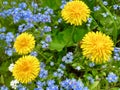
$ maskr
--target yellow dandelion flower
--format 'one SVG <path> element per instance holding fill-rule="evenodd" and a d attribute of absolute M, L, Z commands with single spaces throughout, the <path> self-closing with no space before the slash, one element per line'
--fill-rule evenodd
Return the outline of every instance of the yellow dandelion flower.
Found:
<path fill-rule="evenodd" d="M 32 51 L 35 46 L 35 42 L 34 38 L 32 34 L 24 33 L 23 33 L 17 37 L 15 43 L 14 42 L 14 47 L 17 53 L 20 54 L 27 54 Z"/>
<path fill-rule="evenodd" d="M 13 70 L 13 75 L 15 79 L 22 83 L 28 83 L 35 79 L 38 75 L 40 70 L 40 63 L 38 59 L 36 57 L 28 55 L 29 56 L 24 56 L 18 59 L 15 64 Z"/>
<path fill-rule="evenodd" d="M 77 26 L 80 25 L 82 25 L 83 22 L 86 22 L 89 17 L 90 13 L 90 9 L 89 8 L 83 1 L 76 0 L 74 1 L 68 2 L 64 7 L 61 12 L 61 15 L 62 17 L 66 22 L 71 24 L 72 25 L 73 24 Z"/>
<path fill-rule="evenodd" d="M 81 47 L 83 51 L 83 55 L 87 58 L 91 60 L 96 63 L 102 63 L 106 62 L 110 59 L 113 49 L 113 44 L 114 46 L 112 39 L 111 41 L 110 37 L 100 32 L 95 32 L 97 33 L 93 32 L 89 32 L 89 33 L 85 35 L 85 36 L 82 40 L 82 42 Z"/>

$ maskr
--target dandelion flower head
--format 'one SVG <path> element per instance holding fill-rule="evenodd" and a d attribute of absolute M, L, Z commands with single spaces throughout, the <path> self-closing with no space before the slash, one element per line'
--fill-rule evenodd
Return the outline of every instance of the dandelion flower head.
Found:
<path fill-rule="evenodd" d="M 83 55 L 87 58 L 91 60 L 96 63 L 102 63 L 106 62 L 110 59 L 113 49 L 113 44 L 114 46 L 112 39 L 111 41 L 110 37 L 100 32 L 95 32 L 97 33 L 93 32 L 88 32 L 90 33 L 86 34 L 82 40 L 82 42 L 81 47 L 83 51 Z"/>
<path fill-rule="evenodd" d="M 64 7 L 61 12 L 61 15 L 62 17 L 66 22 L 71 24 L 72 25 L 73 24 L 77 26 L 80 25 L 82 25 L 83 22 L 86 22 L 90 15 L 90 10 L 88 6 L 82 1 L 77 0 L 73 0 L 75 1 L 68 2 Z"/>
<path fill-rule="evenodd" d="M 35 46 L 35 40 L 33 35 L 31 34 L 29 34 L 25 32 L 25 33 L 20 34 L 16 39 L 15 44 L 14 42 L 14 47 L 17 53 L 20 54 L 27 54 L 31 52 Z"/>
<path fill-rule="evenodd" d="M 24 56 L 18 59 L 15 64 L 13 70 L 13 75 L 15 79 L 22 83 L 28 83 L 32 81 L 38 76 L 40 69 L 40 63 L 38 59 L 36 57 L 28 55 L 29 56 Z"/>

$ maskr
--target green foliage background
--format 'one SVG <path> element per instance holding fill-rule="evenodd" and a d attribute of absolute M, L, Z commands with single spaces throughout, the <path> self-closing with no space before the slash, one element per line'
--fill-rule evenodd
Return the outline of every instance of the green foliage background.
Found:
<path fill-rule="evenodd" d="M 89 61 L 84 57 L 82 55 L 82 51 L 79 44 L 82 39 L 84 35 L 90 31 L 100 31 L 110 36 L 114 42 L 114 46 L 116 47 L 120 47 L 120 12 L 118 11 L 113 10 L 112 5 L 116 4 L 120 5 L 120 1 L 118 0 L 107 0 L 109 3 L 108 7 L 103 5 L 101 0 L 84 0 L 84 2 L 88 5 L 91 10 L 91 16 L 90 16 L 93 20 L 90 26 L 91 27 L 87 27 L 85 22 L 82 26 L 75 26 L 68 24 L 66 24 L 63 20 L 60 24 L 56 21 L 61 17 L 61 11 L 60 7 L 61 3 L 61 0 L 34 0 L 39 6 L 40 7 L 44 7 L 48 6 L 54 10 L 55 16 L 51 16 L 52 18 L 52 22 L 50 23 L 44 24 L 38 23 L 40 24 L 35 23 L 36 27 L 40 28 L 44 26 L 44 25 L 48 25 L 52 27 L 52 31 L 51 33 L 52 37 L 52 41 L 50 44 L 49 50 L 44 50 L 38 45 L 40 40 L 43 40 L 41 39 L 37 38 L 37 36 L 41 33 L 36 31 L 33 33 L 36 37 L 37 42 L 38 44 L 37 44 L 35 49 L 39 54 L 38 58 L 39 58 L 42 63 L 42 61 L 46 63 L 47 69 L 48 69 L 52 68 L 49 65 L 50 61 L 54 60 L 56 64 L 53 68 L 49 73 L 49 75 L 47 79 L 53 79 L 54 77 L 52 75 L 53 72 L 58 66 L 61 62 L 62 57 L 69 51 L 73 51 L 74 55 L 74 60 L 72 64 L 68 64 L 66 69 L 65 72 L 66 72 L 65 76 L 70 78 L 74 77 L 83 81 L 85 85 L 89 87 L 90 89 L 91 90 L 118 90 L 120 86 L 120 82 L 116 83 L 109 84 L 105 79 L 105 78 L 109 72 L 109 71 L 114 72 L 119 76 L 120 76 L 119 72 L 120 62 L 118 61 L 114 61 L 100 65 L 96 65 L 95 67 L 91 68 L 88 66 Z M 13 78 L 12 74 L 8 71 L 8 68 L 11 62 L 15 62 L 20 56 L 19 56 L 15 53 L 10 57 L 7 56 L 4 51 L 4 46 L 5 48 L 6 44 L 4 41 L 0 40 L 0 46 L 3 45 L 0 48 L 0 85 L 5 85 L 9 87 L 10 89 L 10 81 L 14 79 Z M 7 27 L 7 32 L 11 31 L 15 34 L 17 32 L 17 28 L 20 24 L 24 22 L 24 21 L 18 22 L 20 23 L 14 24 L 12 21 L 12 17 L 6 18 L 5 19 L 1 17 L 0 18 L 0 27 L 4 26 Z M 96 81 L 92 85 L 87 81 L 86 77 L 90 75 L 92 75 L 95 79 Z M 32 0 L 16 0 L 17 3 L 24 2 L 26 2 L 31 11 L 34 8 L 31 8 L 30 4 Z M 93 8 L 98 5 L 102 6 L 100 7 L 102 8 L 98 11 L 94 12 Z M 31 90 L 35 87 L 35 82 L 30 85 L 25 85 L 30 88 L 31 88 Z M 107 11 L 109 15 L 105 18 L 101 14 Z M 75 66 L 80 66 L 81 70 L 76 72 L 75 68 L 77 67 Z M 10 4 L 6 6 L 5 5 L 4 9 L 8 9 L 12 7 L 11 6 Z M 1 0 L 0 5 L 0 7 L 4 7 L 3 6 L 2 2 L 5 0 Z M 33 27 L 30 31 L 32 34 L 33 29 L 37 29 Z M 106 69 L 101 68 L 105 64 L 106 68 Z M 55 78 L 58 81 L 58 85 L 61 80 Z M 58 26 L 58 28 L 53 28 L 54 26 Z M 8 0 L 9 3 L 13 0 Z M 113 19 L 115 15 L 116 19 Z M 44 78 L 40 80 L 44 81 Z M 68 76 L 67 72 L 68 73 L 70 74 Z M 2 9 L 0 9 L 1 13 Z M 112 67 L 115 66 L 114 68 Z M 101 80 L 98 79 L 100 78 Z"/>

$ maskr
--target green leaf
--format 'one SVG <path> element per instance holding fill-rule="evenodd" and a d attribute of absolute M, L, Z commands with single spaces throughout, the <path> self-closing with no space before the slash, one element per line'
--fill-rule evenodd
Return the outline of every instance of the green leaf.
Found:
<path fill-rule="evenodd" d="M 55 10 L 60 8 L 61 2 L 61 0 L 53 0 L 55 1 L 47 0 L 42 0 L 42 4 L 43 6 L 47 6 Z"/>
<path fill-rule="evenodd" d="M 60 51 L 66 46 L 69 47 L 67 46 L 72 46 L 74 44 L 73 41 L 71 32 L 71 28 L 70 30 L 69 28 L 65 30 L 61 32 L 60 32 L 56 35 L 53 36 L 53 40 L 50 44 L 50 48 L 51 50 L 55 50 Z"/>
<path fill-rule="evenodd" d="M 3 63 L 2 64 L 0 67 L 3 67 L 1 68 L 0 69 L 0 74 L 5 74 L 8 70 L 9 62 L 7 61 Z"/>
<path fill-rule="evenodd" d="M 83 36 L 89 31 L 79 27 L 77 27 L 74 28 L 74 26 L 71 30 L 71 26 L 70 26 L 66 28 L 61 32 L 59 32 L 56 36 L 56 33 L 53 37 L 53 40 L 50 44 L 50 49 L 53 50 L 61 51 L 65 46 L 68 47 L 72 46 L 81 40 L 83 37 Z"/>
<path fill-rule="evenodd" d="M 84 0 L 84 1 L 88 6 L 92 11 L 94 5 L 95 5 L 96 0 Z"/>
<path fill-rule="evenodd" d="M 96 70 L 92 70 L 92 73 L 95 77 L 98 73 L 98 71 Z"/>
<path fill-rule="evenodd" d="M 75 29 L 74 38 L 74 42 L 79 42 L 81 39 L 82 41 L 82 39 L 84 36 L 88 31 L 86 28 L 86 30 L 83 28 L 78 27 Z"/>
<path fill-rule="evenodd" d="M 9 87 L 10 87 L 10 83 L 12 79 L 13 80 L 14 79 L 12 75 L 12 74 L 7 73 L 7 75 L 4 75 L 4 84 Z"/>
<path fill-rule="evenodd" d="M 60 33 L 63 35 L 63 39 L 65 40 L 63 40 L 66 45 L 67 46 L 71 46 L 75 43 L 73 43 L 73 39 L 74 31 L 72 31 L 71 27 L 66 29 L 62 32 Z"/>
<path fill-rule="evenodd" d="M 97 90 L 95 88 L 98 86 L 99 82 L 100 81 L 96 81 L 90 86 L 90 90 Z"/>
<path fill-rule="evenodd" d="M 116 87 L 114 88 L 109 89 L 111 90 L 120 90 L 120 88 Z"/>
<path fill-rule="evenodd" d="M 63 39 L 62 34 L 57 35 L 59 36 L 54 37 L 51 43 L 50 42 L 50 47 L 48 47 L 52 50 L 55 50 L 60 51 L 64 48 L 65 44 L 63 41 Z M 61 37 L 60 38 L 60 36 L 61 36 Z"/>

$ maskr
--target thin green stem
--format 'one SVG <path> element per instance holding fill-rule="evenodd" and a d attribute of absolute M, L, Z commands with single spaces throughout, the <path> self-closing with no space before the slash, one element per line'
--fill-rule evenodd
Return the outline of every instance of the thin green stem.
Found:
<path fill-rule="evenodd" d="M 116 43 L 116 44 L 120 42 L 120 41 L 119 39 Z"/>
<path fill-rule="evenodd" d="M 52 56 L 46 60 L 46 64 L 50 62 L 53 58 L 53 56 Z"/>
<path fill-rule="evenodd" d="M 112 30 L 113 40 L 116 46 L 117 36 L 117 28 L 116 23 L 112 14 L 102 3 L 101 0 L 99 0 L 101 7 L 105 9 L 108 13 L 110 15 L 111 19 L 113 22 L 114 26 L 114 30 L 113 31 Z"/>
<path fill-rule="evenodd" d="M 41 52 L 36 49 L 34 50 L 37 51 L 40 56 L 41 56 L 46 60 L 48 60 L 48 58 L 41 53 Z"/>
<path fill-rule="evenodd" d="M 4 77 L 5 76 L 1 75 L 1 83 L 4 84 Z"/>
<path fill-rule="evenodd" d="M 75 32 L 75 26 L 73 26 L 73 27 L 70 38 L 69 39 L 67 43 L 65 44 L 68 45 L 69 44 L 72 39 L 73 41 L 74 30 Z"/>
<path fill-rule="evenodd" d="M 90 16 L 97 25 L 98 27 L 99 25 L 97 21 L 96 23 L 96 21 L 92 15 Z"/>
<path fill-rule="evenodd" d="M 90 26 L 87 26 L 87 30 L 90 32 L 91 31 Z"/>

